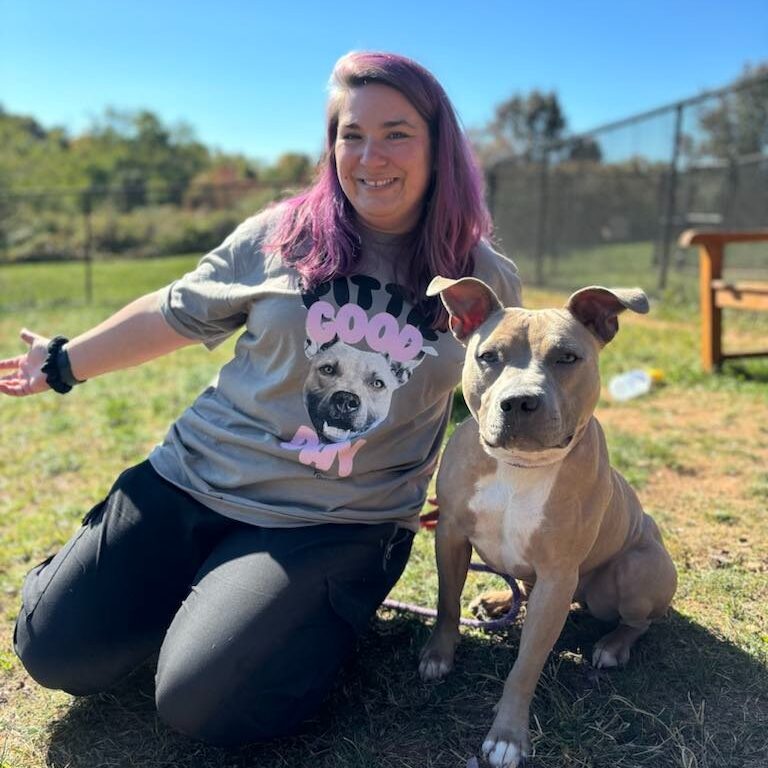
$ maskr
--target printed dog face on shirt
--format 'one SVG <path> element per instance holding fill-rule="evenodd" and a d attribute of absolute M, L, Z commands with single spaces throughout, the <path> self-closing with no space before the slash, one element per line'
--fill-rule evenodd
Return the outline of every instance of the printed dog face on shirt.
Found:
<path fill-rule="evenodd" d="M 394 361 L 385 353 L 358 349 L 336 338 L 321 345 L 307 338 L 305 352 L 310 361 L 310 370 L 303 389 L 304 403 L 318 437 L 324 443 L 336 443 L 349 441 L 369 431 L 381 423 L 388 416 L 393 392 L 407 382 L 424 357 L 423 350 L 415 359 L 405 362 Z"/>

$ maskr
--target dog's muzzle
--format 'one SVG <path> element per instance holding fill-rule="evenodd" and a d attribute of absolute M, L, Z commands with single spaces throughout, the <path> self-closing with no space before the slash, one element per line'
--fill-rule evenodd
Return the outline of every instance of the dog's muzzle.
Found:
<path fill-rule="evenodd" d="M 480 415 L 480 435 L 485 446 L 490 449 L 537 451 L 566 448 L 573 439 L 573 432 L 564 432 L 564 426 L 560 419 L 547 407 L 544 397 L 538 394 L 525 393 L 506 396 L 489 405 L 489 409 Z"/>

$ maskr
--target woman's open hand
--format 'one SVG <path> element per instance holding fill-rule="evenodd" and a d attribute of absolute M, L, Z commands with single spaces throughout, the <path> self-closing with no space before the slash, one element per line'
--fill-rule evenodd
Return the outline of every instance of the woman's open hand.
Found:
<path fill-rule="evenodd" d="M 35 394 L 50 389 L 45 376 L 41 369 L 47 357 L 47 348 L 50 340 L 26 329 L 22 329 L 19 336 L 30 347 L 25 354 L 12 358 L 0 360 L 0 392 L 12 396 L 20 397 Z"/>

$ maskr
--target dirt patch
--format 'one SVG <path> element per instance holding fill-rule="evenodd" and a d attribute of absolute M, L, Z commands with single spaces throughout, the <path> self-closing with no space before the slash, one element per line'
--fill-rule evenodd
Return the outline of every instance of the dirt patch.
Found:
<path fill-rule="evenodd" d="M 728 393 L 685 391 L 671 388 L 659 390 L 643 399 L 619 406 L 612 405 L 599 410 L 598 415 L 611 443 L 611 435 L 621 433 L 666 442 L 673 460 L 653 470 L 639 494 L 647 510 L 659 519 L 671 549 L 681 565 L 727 567 L 735 563 L 750 571 L 768 571 L 768 532 L 766 524 L 768 501 L 768 409 L 763 398 L 757 397 L 750 401 L 741 396 L 737 405 Z"/>

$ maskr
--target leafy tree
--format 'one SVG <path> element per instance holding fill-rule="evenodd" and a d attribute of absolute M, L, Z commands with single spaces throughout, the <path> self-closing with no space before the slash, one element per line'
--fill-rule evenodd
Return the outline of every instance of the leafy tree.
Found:
<path fill-rule="evenodd" d="M 314 166 L 311 160 L 306 154 L 289 152 L 280 155 L 274 165 L 264 170 L 261 177 L 264 182 L 286 184 L 305 184 L 310 181 Z"/>
<path fill-rule="evenodd" d="M 120 190 L 124 209 L 129 209 L 153 201 L 180 203 L 187 187 L 192 178 L 209 164 L 209 152 L 203 145 L 196 141 L 191 128 L 183 123 L 175 129 L 165 126 L 157 116 L 146 110 L 134 113 L 107 110 L 103 120 L 94 124 L 90 130 L 78 143 L 84 156 L 82 160 L 92 186 L 105 185 Z"/>
<path fill-rule="evenodd" d="M 484 135 L 480 137 L 480 154 L 486 158 L 490 156 L 517 156 L 529 161 L 538 161 L 542 159 L 547 145 L 562 138 L 566 125 L 566 120 L 555 92 L 545 93 L 534 89 L 527 95 L 517 94 L 496 106 L 494 117 L 486 127 Z"/>
<path fill-rule="evenodd" d="M 313 168 L 308 157 L 293 153 L 282 156 L 271 171 L 273 182 L 268 187 L 258 180 L 263 169 L 244 156 L 212 153 L 196 139 L 190 126 L 183 124 L 171 126 L 149 111 L 121 112 L 107 109 L 87 130 L 73 137 L 61 128 L 46 128 L 32 117 L 8 114 L 0 106 L 0 260 L 52 258 L 76 258 L 82 255 L 87 230 L 97 252 L 143 254 L 206 249 L 221 240 L 242 216 L 251 213 L 276 196 L 276 186 L 306 183 Z M 181 210 L 182 205 L 201 210 Z M 87 228 L 82 214 L 88 212 Z"/>
<path fill-rule="evenodd" d="M 745 66 L 743 73 L 735 82 L 736 90 L 723 96 L 717 105 L 703 112 L 699 118 L 699 123 L 706 136 L 698 148 L 697 154 L 722 159 L 731 159 L 742 156 L 768 152 L 768 60 L 754 67 Z"/>
<path fill-rule="evenodd" d="M 241 155 L 221 155 L 214 159 L 209 167 L 195 175 L 188 185 L 184 198 L 184 205 L 193 208 L 226 208 L 232 205 L 243 193 L 260 187 L 259 170 L 254 163 Z"/>
<path fill-rule="evenodd" d="M 66 186 L 82 182 L 82 177 L 78 172 L 76 166 L 71 162 L 69 140 L 62 129 L 47 130 L 31 117 L 10 114 L 0 109 L 0 173 L 4 176 L 9 187 L 14 190 L 27 192 L 38 191 L 56 186 Z"/>
<path fill-rule="evenodd" d="M 599 162 L 602 160 L 602 151 L 598 142 L 593 138 L 589 136 L 577 137 L 567 142 L 567 156 L 569 160 Z"/>

